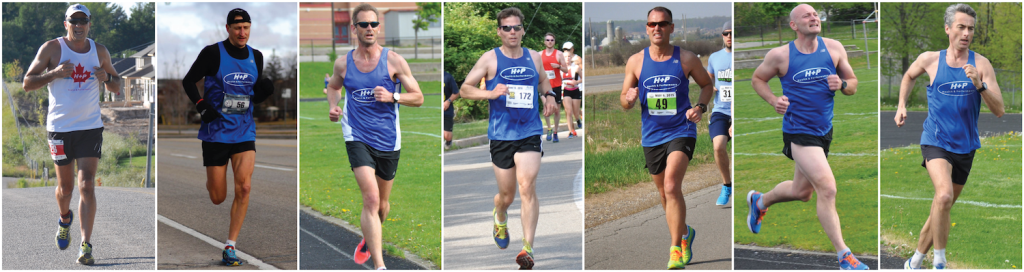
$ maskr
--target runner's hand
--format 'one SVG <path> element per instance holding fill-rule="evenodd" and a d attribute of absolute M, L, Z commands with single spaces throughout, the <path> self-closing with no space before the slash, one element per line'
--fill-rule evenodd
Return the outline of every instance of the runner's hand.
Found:
<path fill-rule="evenodd" d="M 451 102 L 449 100 L 445 100 L 444 102 L 443 100 L 443 109 L 441 110 L 446 111 L 450 106 Z"/>
<path fill-rule="evenodd" d="M 632 87 L 627 90 L 626 97 L 626 102 L 630 105 L 634 105 L 638 98 L 638 88 L 636 87 Z"/>
<path fill-rule="evenodd" d="M 558 108 L 557 103 L 545 103 L 544 107 L 545 107 L 544 111 L 544 115 L 547 116 L 549 116 L 553 114 L 558 112 Z"/>
<path fill-rule="evenodd" d="M 55 77 L 56 78 L 62 78 L 71 77 L 72 74 L 74 70 L 74 64 L 70 63 L 70 60 L 65 60 L 64 62 L 60 64 L 52 71 L 51 72 Z"/>
<path fill-rule="evenodd" d="M 981 88 L 982 84 L 980 73 L 976 67 L 972 65 L 968 64 L 967 64 L 962 67 L 964 70 L 966 76 L 971 79 L 976 88 Z"/>
<path fill-rule="evenodd" d="M 495 87 L 492 91 L 492 95 L 491 100 L 496 99 L 502 96 L 508 95 L 508 87 L 504 84 L 499 84 L 495 86 Z"/>
<path fill-rule="evenodd" d="M 839 77 L 838 75 L 832 74 L 827 77 L 827 81 L 829 89 L 830 90 L 834 92 L 837 91 L 841 91 L 842 85 L 842 81 Z"/>
<path fill-rule="evenodd" d="M 341 107 L 337 106 L 333 106 L 329 111 L 329 117 L 331 122 L 338 122 L 339 118 L 343 113 Z"/>
<path fill-rule="evenodd" d="M 209 123 L 223 116 L 212 106 L 208 103 L 204 101 L 200 101 L 196 106 L 197 111 L 200 113 L 202 121 L 206 123 Z"/>
<path fill-rule="evenodd" d="M 787 96 L 781 96 L 777 97 L 775 101 L 773 102 L 773 106 L 778 114 L 785 114 L 788 109 L 788 107 L 790 103 Z"/>
<path fill-rule="evenodd" d="M 550 66 L 555 69 L 560 69 L 561 66 L 559 64 L 555 63 L 551 63 Z"/>
<path fill-rule="evenodd" d="M 376 101 L 381 102 L 387 103 L 391 103 L 394 102 L 394 98 L 392 93 L 388 91 L 383 87 L 382 86 L 378 86 L 373 89 L 373 90 Z"/>
<path fill-rule="evenodd" d="M 901 127 L 905 124 L 906 116 L 907 116 L 906 109 L 901 107 L 902 108 L 898 108 L 895 117 L 894 117 L 897 127 Z"/>
<path fill-rule="evenodd" d="M 694 123 L 696 123 L 700 122 L 702 114 L 699 109 L 695 107 L 691 107 L 691 108 L 687 110 L 686 115 L 687 119 Z"/>
<path fill-rule="evenodd" d="M 729 130 L 728 131 L 730 138 L 734 137 L 733 136 L 733 126 L 730 126 Z"/>

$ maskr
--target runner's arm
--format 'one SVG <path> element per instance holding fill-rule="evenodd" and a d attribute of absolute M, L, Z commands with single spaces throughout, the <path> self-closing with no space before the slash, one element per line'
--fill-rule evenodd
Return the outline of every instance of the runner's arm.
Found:
<path fill-rule="evenodd" d="M 905 123 L 907 117 L 906 110 L 906 104 L 909 97 L 910 93 L 916 82 L 916 78 L 926 72 L 925 67 L 929 66 L 937 58 L 937 54 L 933 54 L 933 52 L 924 52 L 914 61 L 905 73 L 901 81 L 899 92 L 897 109 L 894 121 L 898 127 L 902 127 Z"/>
<path fill-rule="evenodd" d="M 686 60 L 687 65 L 685 66 L 693 67 L 688 73 L 701 88 L 701 92 L 697 102 L 706 105 L 711 102 L 714 91 L 714 83 L 711 78 L 709 73 L 704 68 L 699 58 L 691 52 L 686 52 L 687 55 Z"/>
<path fill-rule="evenodd" d="M 424 98 L 418 83 L 412 74 L 411 69 L 407 61 L 400 55 L 393 51 L 389 51 L 389 62 L 395 62 L 396 66 L 400 70 L 396 72 L 396 77 L 406 89 L 406 93 L 401 95 L 401 99 L 397 102 L 402 105 L 413 107 L 420 107 L 423 103 Z"/>
<path fill-rule="evenodd" d="M 838 76 L 843 80 L 847 82 L 847 88 L 840 90 L 843 94 L 848 96 L 856 94 L 858 84 L 858 80 L 849 62 L 845 48 L 842 44 L 837 41 L 831 39 L 827 39 L 826 42 L 832 45 L 831 47 L 835 49 L 839 56 L 838 64 L 836 67 Z"/>
<path fill-rule="evenodd" d="M 182 88 L 194 105 L 202 99 L 197 86 L 195 84 L 207 76 L 214 76 L 219 68 L 219 50 L 216 44 L 206 47 L 201 51 L 185 76 L 182 80 Z"/>
<path fill-rule="evenodd" d="M 344 76 L 346 72 L 347 54 L 340 54 L 336 59 L 333 68 L 332 76 L 327 87 L 327 97 L 330 108 L 337 107 L 339 102 L 341 99 L 341 91 L 344 85 Z"/>
<path fill-rule="evenodd" d="M 637 69 L 637 65 L 642 65 L 642 56 L 643 52 L 635 54 L 628 59 L 624 73 L 625 77 L 623 83 L 622 90 L 620 94 L 620 105 L 624 110 L 628 110 L 634 107 L 638 98 L 638 93 L 637 86 L 639 81 L 638 77 L 635 73 Z"/>
<path fill-rule="evenodd" d="M 53 80 L 58 78 L 56 73 L 61 66 L 57 65 L 57 69 L 46 71 L 49 66 L 50 57 L 54 54 L 59 54 L 59 43 L 56 48 L 51 44 L 57 41 L 51 40 L 43 44 L 40 48 L 28 69 L 23 79 L 23 84 L 22 86 L 25 91 L 32 91 L 41 88 Z"/>
<path fill-rule="evenodd" d="M 263 55 L 259 50 L 253 49 L 254 59 L 256 61 L 258 72 L 256 81 L 253 87 L 254 94 L 252 100 L 253 103 L 261 103 L 273 95 L 275 88 L 272 80 L 264 76 L 263 72 Z"/>
<path fill-rule="evenodd" d="M 557 61 L 560 67 L 558 69 L 562 72 L 569 72 L 569 71 L 567 67 L 567 62 L 563 56 L 562 57 L 562 52 L 558 50 L 555 50 L 556 58 Z"/>
<path fill-rule="evenodd" d="M 781 57 L 781 52 L 779 47 L 771 50 L 765 57 L 764 61 L 756 68 L 751 78 L 751 84 L 756 93 L 765 101 L 774 107 L 775 103 L 778 98 L 773 93 L 768 83 L 771 79 L 779 74 L 778 63 Z"/>
<path fill-rule="evenodd" d="M 104 82 L 108 78 L 97 78 L 98 82 L 104 85 L 106 90 L 120 95 L 122 79 L 112 65 L 110 55 L 108 49 L 104 46 L 100 44 L 96 44 L 96 50 L 100 64 L 100 68 L 109 76 L 109 82 Z"/>
<path fill-rule="evenodd" d="M 545 94 L 553 91 L 550 81 L 547 77 L 546 73 L 538 73 L 539 77 L 538 87 L 541 89 L 536 94 L 542 96 Z M 544 71 L 543 63 L 542 58 L 539 52 L 528 50 L 532 57 L 535 64 L 535 68 L 538 71 Z M 558 105 L 553 103 L 549 105 L 546 99 L 538 99 L 543 101 L 545 114 L 554 113 L 558 111 Z M 560 63 L 561 65 L 565 63 Z"/>
<path fill-rule="evenodd" d="M 993 114 L 997 117 L 1002 117 L 1005 112 L 1003 100 L 1000 88 L 996 79 L 996 74 L 993 67 L 988 59 L 977 54 L 976 53 L 977 58 L 976 59 L 977 69 L 982 71 L 982 80 L 988 88 L 986 91 L 980 93 L 981 96 L 986 105 Z"/>
<path fill-rule="evenodd" d="M 487 76 L 489 67 L 491 64 L 496 65 L 496 57 L 493 50 L 484 53 L 467 75 L 460 89 L 460 96 L 463 98 L 473 100 L 486 100 L 495 99 L 491 93 L 491 91 L 480 89 L 475 85 L 478 84 Z"/>

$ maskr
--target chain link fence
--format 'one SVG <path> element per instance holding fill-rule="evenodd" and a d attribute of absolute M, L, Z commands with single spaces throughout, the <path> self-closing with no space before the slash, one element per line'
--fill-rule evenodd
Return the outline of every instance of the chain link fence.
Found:
<path fill-rule="evenodd" d="M 868 39 L 878 39 L 878 26 L 877 22 L 869 21 L 865 23 L 859 19 L 855 21 L 823 21 L 821 26 L 822 30 L 820 36 L 839 40 L 850 39 L 864 39 L 866 33 Z M 778 25 L 759 25 L 757 26 L 735 26 L 733 31 L 735 36 L 734 43 L 752 43 L 750 47 L 765 46 L 778 44 L 780 37 Z M 787 22 L 781 25 L 782 29 L 781 38 L 782 42 L 790 41 L 796 39 L 796 32 L 791 30 Z"/>

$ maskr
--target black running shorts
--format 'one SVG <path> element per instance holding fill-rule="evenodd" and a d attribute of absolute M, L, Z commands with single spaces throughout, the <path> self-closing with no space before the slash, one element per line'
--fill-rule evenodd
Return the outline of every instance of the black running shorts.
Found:
<path fill-rule="evenodd" d="M 646 163 L 646 167 L 651 175 L 656 175 L 661 173 L 665 170 L 667 163 L 667 158 L 669 154 L 675 151 L 681 151 L 686 155 L 688 159 L 692 159 L 696 141 L 696 138 L 688 137 L 680 137 L 660 145 L 652 147 L 644 147 L 644 152 Z"/>
<path fill-rule="evenodd" d="M 822 148 L 827 158 L 828 156 L 833 135 L 833 131 L 831 128 L 830 131 L 823 136 L 817 136 L 806 134 L 795 134 L 783 133 L 784 146 L 782 152 L 785 155 L 790 159 L 793 160 L 791 145 L 793 143 L 803 146 L 816 146 Z"/>
<path fill-rule="evenodd" d="M 203 157 L 203 166 L 223 166 L 227 164 L 232 155 L 248 151 L 255 151 L 255 142 L 251 141 L 236 143 L 223 143 L 202 141 Z"/>
<path fill-rule="evenodd" d="M 396 151 L 380 151 L 364 143 L 356 141 L 346 141 L 346 148 L 351 168 L 363 166 L 368 166 L 375 169 L 375 175 L 384 180 L 390 181 L 395 178 L 398 166 L 398 162 L 400 158 L 400 150 Z"/>
<path fill-rule="evenodd" d="M 103 136 L 102 138 L 103 127 L 94 129 L 65 132 L 47 132 L 48 143 L 52 159 L 56 165 L 61 166 L 68 165 L 78 158 L 83 158 L 92 157 L 101 158 Z"/>
<path fill-rule="evenodd" d="M 944 159 L 952 165 L 952 182 L 961 185 L 965 185 L 971 170 L 975 154 L 975 150 L 973 150 L 967 154 L 958 154 L 947 151 L 939 147 L 927 145 L 921 145 L 922 156 L 924 157 L 921 165 L 927 169 L 926 162 L 935 159 Z"/>
<path fill-rule="evenodd" d="M 509 141 L 489 140 L 490 148 L 491 160 L 494 165 L 502 169 L 508 169 L 515 167 L 514 156 L 516 153 L 525 152 L 540 152 L 543 157 L 543 155 L 541 135 L 535 135 L 519 140 Z"/>

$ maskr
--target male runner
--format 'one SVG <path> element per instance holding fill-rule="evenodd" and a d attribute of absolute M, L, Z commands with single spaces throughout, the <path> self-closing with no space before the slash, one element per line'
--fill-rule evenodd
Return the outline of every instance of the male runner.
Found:
<path fill-rule="evenodd" d="M 446 149 L 451 147 L 453 135 L 452 134 L 454 122 L 455 109 L 453 103 L 459 96 L 459 87 L 456 81 L 452 75 L 445 70 L 444 75 L 443 88 L 445 100 L 443 103 L 444 116 L 443 125 L 443 138 L 445 142 L 445 147 Z"/>
<path fill-rule="evenodd" d="M 539 171 L 542 155 L 541 138 L 543 127 L 536 109 L 539 94 L 548 93 L 551 89 L 550 82 L 545 74 L 537 71 L 544 71 L 541 54 L 521 46 L 521 39 L 525 33 L 522 25 L 524 17 L 518 8 L 508 7 L 497 14 L 497 34 L 502 42 L 501 46 L 484 53 L 468 74 L 461 88 L 463 98 L 475 100 L 488 100 L 490 109 L 488 135 L 490 142 L 490 152 L 499 192 L 494 196 L 494 208 L 492 212 L 494 223 L 493 235 L 495 242 L 500 249 L 508 248 L 509 240 L 507 226 L 507 210 L 514 200 L 518 185 L 521 202 L 521 219 L 524 236 L 522 249 L 515 259 L 522 269 L 533 269 L 533 246 L 539 213 L 539 204 L 536 194 L 535 182 Z M 544 114 L 548 115 L 558 108 L 553 104 L 544 102 Z M 486 91 L 473 85 L 486 78 Z"/>
<path fill-rule="evenodd" d="M 94 186 L 94 180 L 101 154 L 103 125 L 99 103 L 101 85 L 108 91 L 120 94 L 121 80 L 111 64 L 110 55 L 106 47 L 87 38 L 91 27 L 91 13 L 84 5 L 74 4 L 66 9 L 64 27 L 67 32 L 66 36 L 47 41 L 39 49 L 24 78 L 23 89 L 27 91 L 37 90 L 45 85 L 49 91 L 49 103 L 47 121 L 48 143 L 55 166 L 58 183 L 55 192 L 60 217 L 55 241 L 58 248 L 64 251 L 70 244 L 70 228 L 74 218 L 70 205 L 75 185 L 76 165 L 77 169 L 77 185 L 81 193 L 79 201 L 81 244 L 77 263 L 91 266 L 95 261 L 92 255 L 91 237 L 97 208 Z"/>
<path fill-rule="evenodd" d="M 1000 117 L 1004 114 L 1002 95 L 996 79 L 996 74 L 989 59 L 968 49 L 975 31 L 976 12 L 967 4 L 953 4 L 945 10 L 945 29 L 950 43 L 946 50 L 923 52 L 908 69 L 901 83 L 899 102 L 895 119 L 896 125 L 901 128 L 906 120 L 906 101 L 918 77 L 926 73 L 931 81 L 927 88 L 928 105 L 928 116 L 925 121 L 920 143 L 923 157 L 922 166 L 926 168 L 935 189 L 929 216 L 922 229 L 913 257 L 905 262 L 904 269 L 919 269 L 926 252 L 934 246 L 934 258 L 933 265 L 935 269 L 944 269 L 946 265 L 945 253 L 950 229 L 950 211 L 962 191 L 970 173 L 976 149 L 981 147 L 977 129 L 981 103 L 982 99 L 995 116 Z"/>
<path fill-rule="evenodd" d="M 183 89 L 203 118 L 198 137 L 202 141 L 203 161 L 207 175 L 207 187 L 211 201 L 216 205 L 221 204 L 227 197 L 227 162 L 231 160 L 234 183 L 234 197 L 231 208 L 228 236 L 222 255 L 222 262 L 229 266 L 238 266 L 244 262 L 236 256 L 235 245 L 246 215 L 256 154 L 255 145 L 255 124 L 252 104 L 261 103 L 273 93 L 274 86 L 270 80 L 263 77 L 263 56 L 261 52 L 247 45 L 252 20 L 245 10 L 236 8 L 228 12 L 225 26 L 228 36 L 226 40 L 207 46 L 201 51 L 182 81 Z M 204 94 L 200 95 L 196 83 L 204 78 Z"/>
<path fill-rule="evenodd" d="M 386 270 L 382 252 L 382 224 L 390 211 L 389 198 L 397 171 L 401 147 L 401 132 L 399 120 L 399 104 L 419 108 L 423 103 L 423 96 L 407 62 L 402 56 L 378 44 L 376 39 L 380 32 L 377 9 L 369 4 L 359 4 L 353 11 L 355 22 L 351 27 L 358 40 L 357 47 L 335 61 L 333 77 L 328 85 L 329 117 L 332 122 L 341 120 L 346 148 L 351 168 L 361 191 L 363 204 L 360 225 L 364 239 L 357 245 L 353 256 L 356 263 L 362 264 L 372 257 L 375 270 Z M 345 90 L 344 104 L 339 106 L 342 86 Z M 402 85 L 408 91 L 400 95 Z"/>
<path fill-rule="evenodd" d="M 574 138 L 578 136 L 575 130 L 577 128 L 581 128 L 582 124 L 581 120 L 582 114 L 580 110 L 582 99 L 582 70 L 581 59 L 578 55 L 574 54 L 573 42 L 565 42 L 562 46 L 566 61 L 569 65 L 569 69 L 562 74 L 563 95 L 568 98 L 563 98 L 561 103 L 565 109 L 570 132 L 568 138 Z M 575 120 L 575 128 L 572 126 Z"/>
<path fill-rule="evenodd" d="M 541 55 L 545 76 L 549 79 L 549 83 L 552 88 L 552 91 L 544 94 L 545 104 L 550 104 L 561 105 L 563 100 L 562 87 L 561 89 L 562 74 L 569 71 L 565 60 L 562 55 L 562 52 L 554 48 L 556 42 L 556 38 L 554 34 L 549 32 L 545 34 L 544 40 L 545 50 L 543 50 Z M 558 131 L 560 119 L 560 114 L 558 110 L 546 115 L 544 119 L 548 129 L 546 140 L 558 143 Z M 549 120 L 550 115 L 554 115 L 554 124 Z M 570 134 L 570 138 L 574 135 Z"/>
<path fill-rule="evenodd" d="M 710 102 L 713 91 L 712 81 L 698 57 L 693 53 L 670 44 L 670 36 L 674 29 L 671 10 L 658 6 L 648 11 L 646 32 L 650 38 L 650 46 L 631 56 L 627 62 L 620 101 L 622 107 L 629 111 L 639 100 L 641 109 L 642 133 L 641 144 L 644 148 L 646 166 L 659 192 L 665 213 L 670 235 L 670 256 L 667 269 L 682 269 L 692 258 L 691 248 L 696 232 L 686 224 L 686 207 L 681 184 L 694 150 L 697 132 L 697 124 L 707 110 L 706 103 Z M 696 106 L 692 107 L 689 98 L 689 77 L 702 87 Z"/>
<path fill-rule="evenodd" d="M 728 144 L 732 137 L 729 130 L 732 126 L 732 105 L 733 90 L 732 81 L 733 77 L 732 64 L 732 22 L 728 21 L 723 26 L 723 40 L 725 48 L 711 54 L 708 60 L 708 72 L 715 80 L 715 91 L 718 95 L 714 97 L 714 105 L 708 128 L 710 137 L 713 144 L 715 161 L 723 178 L 722 190 L 716 202 L 719 206 L 728 204 L 732 191 L 732 178 L 730 170 L 730 160 L 728 150 Z"/>
<path fill-rule="evenodd" d="M 869 267 L 856 259 L 844 242 L 835 203 L 836 193 L 836 181 L 827 159 L 830 144 L 832 140 L 832 122 L 835 91 L 841 91 L 846 95 L 854 95 L 857 87 L 857 79 L 848 61 L 845 49 L 838 41 L 817 36 L 821 31 L 819 15 L 810 5 L 800 4 L 790 12 L 790 26 L 797 34 L 796 40 L 771 50 L 752 75 L 752 85 L 758 95 L 775 108 L 776 113 L 783 114 L 783 154 L 795 161 L 794 179 L 782 182 L 772 190 L 763 194 L 753 190 L 746 195 L 749 208 L 747 223 L 750 231 L 758 234 L 767 208 L 773 204 L 798 200 L 809 201 L 813 193 L 817 193 L 817 215 L 824 230 L 837 252 L 837 258 L 841 269 L 865 270 Z M 780 77 L 784 95 L 776 98 L 767 83 L 771 77 Z"/>

